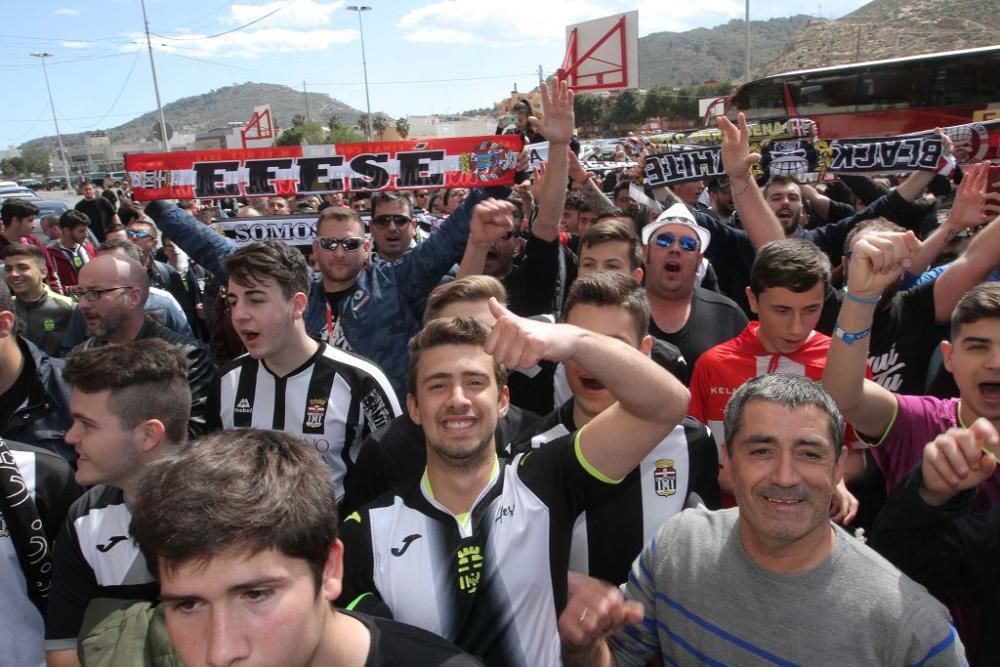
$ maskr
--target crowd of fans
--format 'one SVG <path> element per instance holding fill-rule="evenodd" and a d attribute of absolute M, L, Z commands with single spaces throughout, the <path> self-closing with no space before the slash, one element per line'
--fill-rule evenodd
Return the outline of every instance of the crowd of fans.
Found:
<path fill-rule="evenodd" d="M 129 189 L 84 185 L 76 208 L 39 222 L 32 202 L 8 198 L 2 206 L 0 313 L 0 589 L 6 620 L 0 633 L 0 665 L 317 665 L 1000 664 L 1000 435 L 1000 199 L 985 163 L 941 173 L 841 177 L 809 184 L 784 176 L 757 183 L 744 120 L 721 119 L 723 178 L 649 191 L 618 149 L 606 170 L 577 156 L 571 91 L 559 84 L 543 89 L 540 119 L 528 107 L 506 131 L 549 144 L 547 163 L 531 171 L 523 154 L 515 186 L 196 201 L 133 201 Z M 275 241 L 240 244 L 214 227 L 227 218 L 309 216 L 316 240 L 298 248 Z"/>

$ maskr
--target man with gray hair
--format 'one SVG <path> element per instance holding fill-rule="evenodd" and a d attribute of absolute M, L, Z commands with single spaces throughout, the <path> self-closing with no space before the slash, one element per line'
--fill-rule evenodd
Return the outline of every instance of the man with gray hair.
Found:
<path fill-rule="evenodd" d="M 798 375 L 778 373 L 751 378 L 734 393 L 724 414 L 725 436 L 738 508 L 714 512 L 693 508 L 667 521 L 636 561 L 623 591 L 591 584 L 574 592 L 559 622 L 568 665 L 644 665 L 655 656 L 672 665 L 737 664 L 965 665 L 965 652 L 945 609 L 921 587 L 867 547 L 830 522 L 827 509 L 845 463 L 844 422 L 834 402 L 818 383 Z M 606 642 L 601 634 L 617 630 Z M 639 624 L 622 628 L 626 619 Z"/>

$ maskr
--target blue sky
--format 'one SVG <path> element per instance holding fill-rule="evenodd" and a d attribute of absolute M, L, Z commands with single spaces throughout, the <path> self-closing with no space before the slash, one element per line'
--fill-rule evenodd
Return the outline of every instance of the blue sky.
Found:
<path fill-rule="evenodd" d="M 654 32 L 714 26 L 744 16 L 743 0 L 702 0 L 698 3 L 660 0 L 537 0 L 530 2 L 483 0 L 366 0 L 373 10 L 363 14 L 372 109 L 397 116 L 447 113 L 488 106 L 507 95 L 515 83 L 520 91 L 535 86 L 539 64 L 549 74 L 562 63 L 565 25 L 638 8 L 640 36 Z M 162 103 L 247 81 L 278 83 L 328 94 L 361 110 L 365 105 L 357 14 L 344 9 L 350 2 L 300 0 L 146 0 Z M 39 59 L 28 56 L 37 50 L 54 54 L 46 60 L 61 131 L 68 133 L 110 128 L 156 108 L 139 0 L 23 0 L 6 4 L 0 24 L 0 80 L 6 93 L 0 105 L 0 149 L 55 132 Z M 813 6 L 751 0 L 752 20 L 788 15 L 792 11 L 837 18 L 865 4 L 865 0 L 824 0 Z M 206 37 L 237 28 L 274 12 L 248 27 L 214 38 Z"/>

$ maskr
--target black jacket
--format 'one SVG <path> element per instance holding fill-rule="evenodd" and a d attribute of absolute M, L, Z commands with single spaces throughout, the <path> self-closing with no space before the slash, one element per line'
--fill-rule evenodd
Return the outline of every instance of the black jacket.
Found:
<path fill-rule="evenodd" d="M 0 437 L 36 446 L 61 455 L 72 464 L 76 459 L 75 450 L 65 444 L 64 437 L 72 422 L 69 406 L 70 388 L 62 379 L 63 360 L 49 356 L 28 340 L 18 336 L 16 340 L 24 359 L 24 372 L 29 373 L 38 381 L 32 383 L 28 400 L 17 409 L 7 423 L 0 425 Z"/>
<path fill-rule="evenodd" d="M 191 412 L 188 431 L 189 437 L 194 438 L 204 435 L 208 432 L 208 396 L 218 376 L 217 367 L 209 351 L 205 345 L 189 337 L 178 333 L 159 324 L 147 316 L 135 339 L 158 338 L 181 348 L 187 358 L 188 366 L 188 379 L 192 397 Z M 106 345 L 105 341 L 92 337 L 77 346 L 74 350 L 90 349 Z"/>
<path fill-rule="evenodd" d="M 972 665 L 1000 665 L 1000 508 L 996 507 L 981 515 L 971 515 L 975 491 L 968 491 L 960 494 L 944 505 L 937 507 L 927 505 L 918 494 L 923 475 L 919 466 L 893 490 L 876 523 L 871 545 L 906 574 L 923 585 L 936 597 L 972 596 L 978 603 L 981 611 L 981 632 L 978 645 L 967 646 Z"/>

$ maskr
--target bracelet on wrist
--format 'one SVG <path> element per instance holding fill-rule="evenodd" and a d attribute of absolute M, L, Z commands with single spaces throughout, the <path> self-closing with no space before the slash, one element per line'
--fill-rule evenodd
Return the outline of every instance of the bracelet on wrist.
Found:
<path fill-rule="evenodd" d="M 881 300 L 881 295 L 874 297 L 865 297 L 853 294 L 848 290 L 844 290 L 845 297 L 850 300 L 863 304 L 867 304 L 871 305 L 878 304 Z"/>
<path fill-rule="evenodd" d="M 870 335 L 871 331 L 871 326 L 859 332 L 847 332 L 840 327 L 836 326 L 833 333 L 834 337 L 838 338 L 848 345 L 852 345 L 856 342 Z"/>

